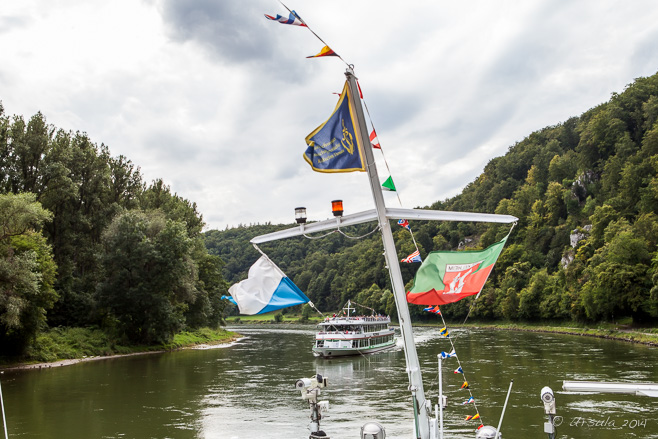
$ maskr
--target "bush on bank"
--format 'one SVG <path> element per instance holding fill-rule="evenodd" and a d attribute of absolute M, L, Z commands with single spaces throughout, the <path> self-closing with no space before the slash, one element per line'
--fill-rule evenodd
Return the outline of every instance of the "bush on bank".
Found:
<path fill-rule="evenodd" d="M 232 340 L 237 334 L 223 329 L 202 328 L 194 331 L 184 331 L 175 335 L 172 342 L 165 344 L 145 345 L 135 346 L 123 344 L 114 339 L 100 329 L 78 328 L 55 328 L 37 335 L 36 342 L 32 344 L 22 357 L 0 357 L 0 364 L 7 365 L 27 363 L 51 362 L 68 359 L 80 359 L 84 358 L 177 349 L 203 344 L 215 344 Z"/>

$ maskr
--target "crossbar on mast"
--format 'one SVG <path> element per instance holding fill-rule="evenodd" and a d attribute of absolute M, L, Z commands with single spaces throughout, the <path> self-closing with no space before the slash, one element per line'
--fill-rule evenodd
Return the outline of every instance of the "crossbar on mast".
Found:
<path fill-rule="evenodd" d="M 445 221 L 462 221 L 500 223 L 512 223 L 518 220 L 515 216 L 465 212 L 454 212 L 418 209 L 386 208 L 384 216 L 388 219 L 434 220 Z M 303 225 L 255 237 L 250 242 L 254 244 L 258 244 L 308 234 L 374 221 L 378 219 L 377 213 L 374 209 L 354 214 L 346 215 L 338 219 L 332 219 Z"/>

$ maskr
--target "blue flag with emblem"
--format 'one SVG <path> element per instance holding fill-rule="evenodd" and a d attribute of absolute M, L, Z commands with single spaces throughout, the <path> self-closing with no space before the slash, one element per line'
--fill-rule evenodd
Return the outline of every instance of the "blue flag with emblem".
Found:
<path fill-rule="evenodd" d="M 306 137 L 307 148 L 304 154 L 304 158 L 311 166 L 314 171 L 331 173 L 336 172 L 342 172 L 365 171 L 365 160 L 363 156 L 363 149 L 356 129 L 357 123 L 347 82 L 346 82 L 335 109 L 329 119 L 318 127 Z"/>

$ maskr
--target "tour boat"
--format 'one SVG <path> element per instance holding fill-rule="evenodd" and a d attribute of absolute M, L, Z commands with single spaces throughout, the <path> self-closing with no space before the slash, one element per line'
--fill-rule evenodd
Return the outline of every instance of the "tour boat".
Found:
<path fill-rule="evenodd" d="M 389 325 L 391 321 L 389 316 L 376 315 L 364 316 L 352 316 L 352 312 L 356 309 L 351 307 L 351 301 L 348 301 L 346 306 L 343 310 L 343 315 L 335 315 L 326 319 L 318 325 L 318 329 L 313 350 L 314 355 L 325 358 L 373 353 L 392 348 L 396 344 L 394 330 Z"/>

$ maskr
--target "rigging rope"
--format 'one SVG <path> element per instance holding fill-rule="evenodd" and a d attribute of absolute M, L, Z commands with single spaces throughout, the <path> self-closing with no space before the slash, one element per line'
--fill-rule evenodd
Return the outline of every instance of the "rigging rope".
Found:
<path fill-rule="evenodd" d="M 454 347 L 453 337 L 450 336 L 450 331 L 448 331 L 448 336 L 446 337 L 449 341 L 451 345 L 452 351 L 454 351 L 456 355 L 455 357 L 458 363 L 458 367 L 461 371 L 462 376 L 465 383 L 469 383 L 468 382 L 467 378 L 458 355 L 456 354 L 455 345 Z M 477 402 L 474 397 L 469 385 L 467 384 L 466 388 L 468 391 L 470 398 L 473 398 L 473 403 L 476 413 L 479 414 L 479 410 L 477 406 Z M 446 322 L 442 313 L 440 315 L 444 328 L 448 329 Z M 442 358 L 438 361 L 444 361 Z M 482 425 L 485 421 L 481 421 Z"/>
<path fill-rule="evenodd" d="M 330 235 L 334 233 L 339 233 L 345 237 L 349 239 L 361 239 L 366 237 L 374 233 L 381 228 L 378 224 L 374 229 L 370 231 L 363 235 L 357 236 L 351 236 L 342 231 L 339 226 L 337 229 L 320 236 L 311 236 L 304 234 L 301 235 L 310 240 L 323 238 Z"/>
<path fill-rule="evenodd" d="M 303 25 L 319 40 L 325 45 L 325 46 L 330 47 L 322 38 L 317 35 L 299 15 L 294 11 L 289 8 L 280 0 L 279 1 L 279 3 L 283 6 L 292 14 L 297 18 L 298 18 Z M 350 67 L 350 63 L 349 65 L 339 54 L 334 51 L 335 56 L 336 56 L 344 63 L 349 67 Z"/>
<path fill-rule="evenodd" d="M 364 107 L 368 116 L 368 119 L 374 133 L 377 133 L 367 104 L 365 99 L 360 85 L 357 78 L 357 83 L 359 90 L 361 96 L 360 97 L 363 102 Z M 383 148 L 380 140 L 379 144 L 379 148 L 372 148 L 375 149 L 379 149 L 380 151 L 389 176 L 392 176 L 389 165 L 386 159 Z M 415 240 L 411 227 L 408 228 L 416 251 L 419 251 L 418 246 Z M 399 203 L 400 207 L 404 207 L 403 206 L 399 192 L 396 187 L 395 193 Z"/>

